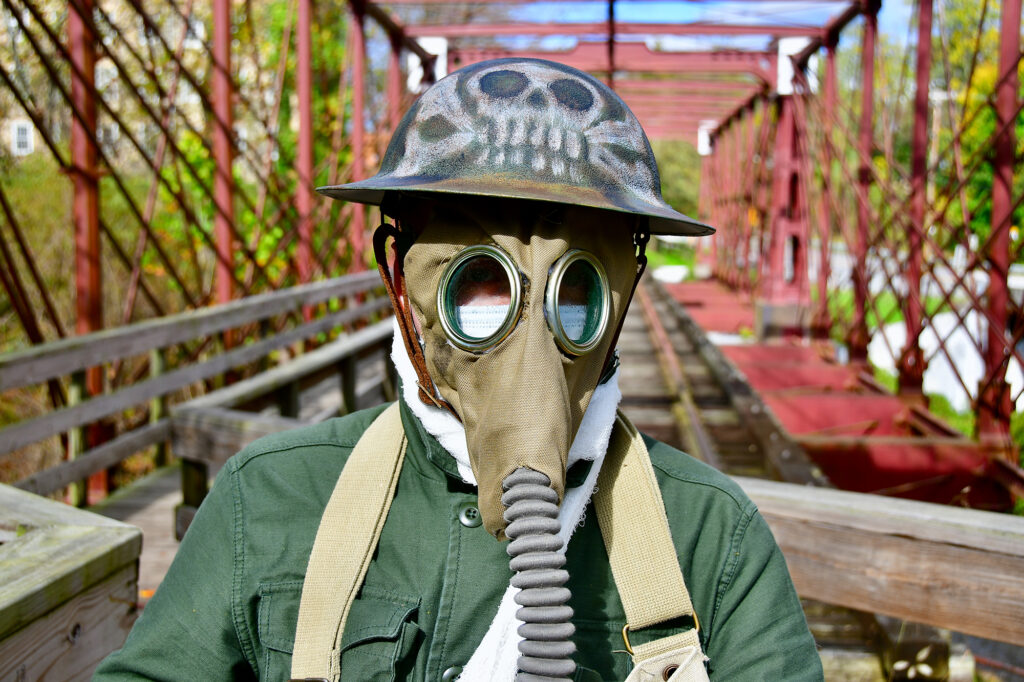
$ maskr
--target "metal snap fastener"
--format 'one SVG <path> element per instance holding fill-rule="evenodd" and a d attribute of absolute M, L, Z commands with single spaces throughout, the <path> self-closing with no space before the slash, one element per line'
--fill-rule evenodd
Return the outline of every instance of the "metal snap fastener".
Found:
<path fill-rule="evenodd" d="M 482 523 L 482 519 L 478 508 L 473 502 L 466 502 L 459 506 L 459 520 L 462 525 L 468 528 L 479 527 Z"/>
<path fill-rule="evenodd" d="M 444 671 L 441 678 L 442 682 L 451 682 L 455 680 L 461 673 L 463 669 L 461 666 L 452 666 Z"/>

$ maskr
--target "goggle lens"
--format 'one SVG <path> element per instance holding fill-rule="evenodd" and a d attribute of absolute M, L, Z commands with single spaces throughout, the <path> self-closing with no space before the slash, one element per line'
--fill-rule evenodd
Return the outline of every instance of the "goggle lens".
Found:
<path fill-rule="evenodd" d="M 593 340 L 600 327 L 604 301 L 600 277 L 589 261 L 575 260 L 566 270 L 562 278 L 558 292 L 559 319 L 567 337 L 576 344 L 584 345 Z"/>
<path fill-rule="evenodd" d="M 437 300 L 441 324 L 452 343 L 465 350 L 483 352 L 500 342 L 513 328 L 520 312 L 522 284 L 518 270 L 509 255 L 493 245 L 479 245 L 465 249 L 449 264 L 442 278 Z"/>
<path fill-rule="evenodd" d="M 480 255 L 466 261 L 453 274 L 449 288 L 455 326 L 460 333 L 467 338 L 480 340 L 490 337 L 500 329 L 508 314 L 511 303 L 511 286 L 507 274 L 501 265 L 490 256 Z"/>

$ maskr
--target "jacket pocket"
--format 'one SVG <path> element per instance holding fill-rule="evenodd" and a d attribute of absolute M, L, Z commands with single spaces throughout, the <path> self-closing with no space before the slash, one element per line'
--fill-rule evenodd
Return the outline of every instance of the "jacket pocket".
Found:
<path fill-rule="evenodd" d="M 260 643 L 263 650 L 260 657 L 261 665 L 260 680 L 290 680 L 291 661 L 303 581 L 285 581 L 259 584 L 258 622 L 257 626 Z"/>
<path fill-rule="evenodd" d="M 420 629 L 413 620 L 419 605 L 419 598 L 406 598 L 381 591 L 365 589 L 359 598 L 353 602 L 342 639 L 341 654 L 341 677 L 343 681 L 389 682 L 406 677 L 415 664 L 415 653 L 422 638 Z M 272 582 L 259 585 L 258 634 L 262 646 L 260 680 L 289 680 L 294 640 L 303 585 L 301 581 Z"/>
<path fill-rule="evenodd" d="M 413 619 L 419 606 L 419 598 L 408 598 L 379 590 L 364 588 L 360 597 L 353 603 L 342 639 L 341 652 L 341 681 L 390 682 L 408 677 L 414 669 L 416 654 L 422 639 L 422 632 Z"/>

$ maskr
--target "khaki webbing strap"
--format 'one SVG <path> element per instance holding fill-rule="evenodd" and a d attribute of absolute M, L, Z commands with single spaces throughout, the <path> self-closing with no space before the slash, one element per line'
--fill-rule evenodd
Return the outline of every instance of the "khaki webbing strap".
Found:
<path fill-rule="evenodd" d="M 302 590 L 291 670 L 292 679 L 323 679 L 337 682 L 340 677 L 340 646 L 346 620 L 353 601 L 362 584 L 371 558 L 378 543 L 395 491 L 406 449 L 406 442 L 398 404 L 394 403 L 377 417 L 359 440 L 344 467 L 322 517 L 310 557 Z"/>
<path fill-rule="evenodd" d="M 677 558 L 657 480 L 646 448 L 641 437 L 629 420 L 619 413 L 613 430 L 606 457 L 598 479 L 598 489 L 594 496 L 594 503 L 617 589 L 625 611 L 628 629 L 637 630 L 681 617 L 696 618 Z M 631 652 L 635 663 L 671 650 L 700 644 L 696 628 L 679 634 L 633 647 Z"/>

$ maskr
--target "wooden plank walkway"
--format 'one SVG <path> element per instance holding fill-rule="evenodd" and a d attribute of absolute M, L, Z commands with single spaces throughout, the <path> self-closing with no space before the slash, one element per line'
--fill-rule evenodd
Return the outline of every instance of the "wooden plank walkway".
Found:
<path fill-rule="evenodd" d="M 143 533 L 143 544 L 139 562 L 139 602 L 143 606 L 156 590 L 167 571 L 177 551 L 178 543 L 174 536 L 174 509 L 182 500 L 180 468 L 176 465 L 159 469 L 128 487 L 118 491 L 89 510 L 140 528 Z"/>

